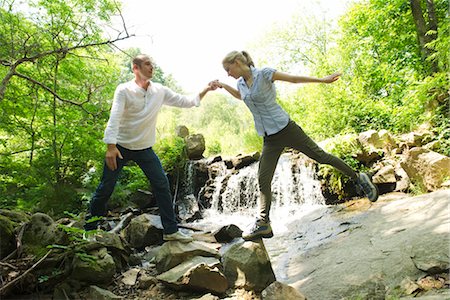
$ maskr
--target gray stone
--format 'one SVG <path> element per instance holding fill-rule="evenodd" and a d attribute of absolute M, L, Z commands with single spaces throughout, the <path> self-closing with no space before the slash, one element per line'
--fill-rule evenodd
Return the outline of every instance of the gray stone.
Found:
<path fill-rule="evenodd" d="M 263 300 L 306 300 L 306 297 L 294 288 L 291 286 L 275 281 L 262 291 L 261 295 Z"/>
<path fill-rule="evenodd" d="M 123 297 L 115 295 L 115 294 L 107 290 L 100 288 L 96 286 L 90 286 L 89 291 L 89 299 L 102 300 L 125 299 Z"/>
<path fill-rule="evenodd" d="M 161 244 L 163 241 L 162 237 L 163 233 L 163 229 L 160 217 L 155 215 L 143 214 L 131 220 L 128 226 L 124 229 L 123 233 L 125 238 L 131 247 L 141 249 L 146 246 L 155 245 Z"/>
<path fill-rule="evenodd" d="M 188 243 L 183 243 L 176 241 L 171 241 L 163 244 L 160 248 L 155 258 L 156 266 L 157 271 L 160 273 L 164 272 L 172 268 L 193 257 L 199 256 L 206 257 L 212 257 L 219 258 L 220 256 L 218 251 L 214 247 L 210 246 L 206 243 L 196 241 Z"/>
<path fill-rule="evenodd" d="M 193 134 L 195 135 L 190 135 L 186 137 L 185 138 L 186 145 L 187 155 L 189 159 L 194 160 L 202 159 L 203 157 L 203 153 L 205 150 L 205 141 L 203 135 L 199 134 Z"/>
<path fill-rule="evenodd" d="M 225 274 L 230 285 L 239 288 L 243 288 L 247 290 L 253 290 L 259 292 L 263 290 L 270 284 L 275 281 L 275 277 L 267 251 L 262 240 L 252 241 L 240 242 L 233 245 L 223 254 L 222 259 Z"/>
<path fill-rule="evenodd" d="M 172 287 L 178 289 L 183 289 L 183 288 L 200 291 L 209 291 L 220 294 L 225 292 L 228 288 L 228 284 L 227 280 L 219 268 L 220 266 L 220 262 L 217 258 L 196 256 L 167 271 L 157 276 L 157 279 L 162 281 Z"/>
<path fill-rule="evenodd" d="M 72 264 L 72 268 L 71 279 L 91 283 L 102 283 L 102 284 L 111 282 L 115 273 L 116 269 L 115 263 L 113 258 L 108 252 L 106 248 L 102 248 L 90 251 L 86 254 L 94 258 L 89 259 L 78 256 L 74 256 Z"/>
<path fill-rule="evenodd" d="M 445 156 L 435 152 L 419 147 L 415 147 L 408 151 L 406 155 L 400 163 L 402 167 L 406 172 L 411 180 L 420 187 L 424 187 L 429 191 L 434 191 L 440 188 L 446 178 L 450 177 L 450 157 Z"/>

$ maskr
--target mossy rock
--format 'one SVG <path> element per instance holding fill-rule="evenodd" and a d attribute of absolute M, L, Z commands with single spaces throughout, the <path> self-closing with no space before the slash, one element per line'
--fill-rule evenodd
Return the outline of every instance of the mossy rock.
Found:
<path fill-rule="evenodd" d="M 16 246 L 15 247 L 15 242 L 14 223 L 8 218 L 2 215 L 0 215 L 0 259 L 1 259 L 7 256 L 12 252 L 13 252 Z"/>
<path fill-rule="evenodd" d="M 25 223 L 29 222 L 30 218 L 30 216 L 25 213 L 26 212 L 12 210 L 0 209 L 0 215 L 6 217 L 13 222 L 13 226 L 16 227 L 24 223 Z"/>
<path fill-rule="evenodd" d="M 62 245 L 68 245 L 68 237 L 66 233 L 55 223 L 51 217 L 45 214 L 41 213 L 37 213 L 32 215 L 30 221 L 26 225 L 24 232 L 23 239 L 23 248 L 25 253 L 34 255 L 40 257 L 44 255 L 48 250 L 47 246 L 55 244 Z"/>

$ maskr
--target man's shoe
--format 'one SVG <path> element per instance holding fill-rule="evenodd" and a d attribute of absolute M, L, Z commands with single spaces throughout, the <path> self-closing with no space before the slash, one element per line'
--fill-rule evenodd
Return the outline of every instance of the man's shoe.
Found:
<path fill-rule="evenodd" d="M 358 189 L 365 194 L 371 202 L 373 202 L 377 201 L 378 197 L 379 194 L 378 189 L 372 182 L 370 176 L 365 173 L 359 173 L 356 181 Z"/>
<path fill-rule="evenodd" d="M 259 239 L 264 238 L 269 238 L 273 237 L 273 234 L 270 222 L 266 222 L 261 220 L 257 220 L 255 224 L 249 233 L 242 234 L 242 238 L 247 241 Z"/>
<path fill-rule="evenodd" d="M 192 242 L 193 240 L 193 238 L 179 231 L 176 232 L 171 234 L 164 234 L 163 236 L 163 240 L 166 241 L 178 241 L 184 243 Z"/>

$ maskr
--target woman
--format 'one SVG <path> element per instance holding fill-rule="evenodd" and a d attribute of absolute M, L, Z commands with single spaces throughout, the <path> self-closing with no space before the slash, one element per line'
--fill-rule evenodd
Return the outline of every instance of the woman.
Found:
<path fill-rule="evenodd" d="M 278 80 L 294 83 L 331 83 L 339 79 L 341 74 L 337 73 L 321 78 L 299 76 L 283 73 L 271 68 L 256 69 L 249 53 L 234 51 L 225 56 L 222 62 L 224 68 L 228 75 L 237 79 L 237 89 L 216 80 L 211 83 L 213 88 L 224 88 L 233 96 L 244 101 L 253 115 L 256 129 L 259 135 L 263 136 L 264 142 L 258 172 L 258 180 L 260 192 L 259 209 L 259 217 L 250 232 L 242 234 L 245 240 L 252 240 L 260 238 L 269 238 L 273 236 L 269 215 L 272 197 L 271 184 L 278 160 L 284 148 L 289 147 L 301 152 L 320 163 L 331 165 L 352 179 L 371 201 L 376 201 L 378 197 L 378 190 L 366 173 L 357 173 L 341 159 L 326 152 L 322 149 L 310 138 L 304 132 L 289 116 L 276 101 L 276 92 L 274 82 Z"/>

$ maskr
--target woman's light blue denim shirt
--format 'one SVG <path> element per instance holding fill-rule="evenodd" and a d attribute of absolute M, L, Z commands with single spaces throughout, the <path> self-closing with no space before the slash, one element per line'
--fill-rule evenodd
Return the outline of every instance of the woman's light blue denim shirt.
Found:
<path fill-rule="evenodd" d="M 272 81 L 273 73 L 277 70 L 270 68 L 265 68 L 259 69 L 251 67 L 253 82 L 252 86 L 249 88 L 244 80 L 241 76 L 237 82 L 237 87 L 243 100 L 250 110 L 253 116 L 256 130 L 260 136 L 266 136 L 275 134 L 287 126 L 290 119 L 289 116 L 276 101 L 276 90 L 275 85 Z"/>

